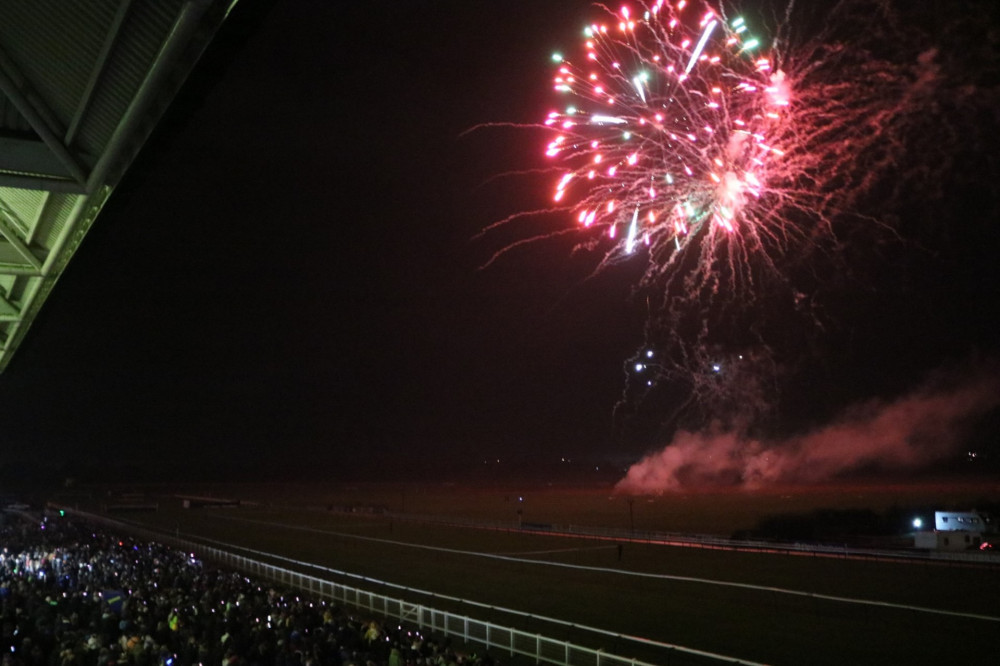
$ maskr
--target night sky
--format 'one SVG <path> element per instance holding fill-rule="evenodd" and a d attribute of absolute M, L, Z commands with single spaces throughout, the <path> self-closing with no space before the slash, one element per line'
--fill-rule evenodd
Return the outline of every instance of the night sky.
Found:
<path fill-rule="evenodd" d="M 589 278 L 599 254 L 573 253 L 572 237 L 524 245 L 482 270 L 493 253 L 512 242 L 573 223 L 557 216 L 534 218 L 479 236 L 483 228 L 516 212 L 547 206 L 552 178 L 504 173 L 543 167 L 544 134 L 528 129 L 474 127 L 487 123 L 537 123 L 552 105 L 548 83 L 553 49 L 575 47 L 579 28 L 594 15 L 588 2 L 427 0 L 385 4 L 243 0 L 88 235 L 0 381 L 0 402 L 4 407 L 0 464 L 39 463 L 76 473 L 168 476 L 358 478 L 443 478 L 466 471 L 519 474 L 570 459 L 581 469 L 627 465 L 647 450 L 651 442 L 625 435 L 611 414 L 624 386 L 623 362 L 642 344 L 643 307 L 629 296 L 638 271 L 628 265 Z M 896 210 L 907 242 L 849 253 L 857 277 L 837 298 L 826 358 L 795 389 L 796 418 L 808 420 L 808 403 L 824 402 L 817 415 L 864 399 L 903 392 L 935 368 L 995 354 L 1000 313 L 996 187 L 984 174 L 996 174 L 996 114 L 973 112 L 965 119 L 981 138 L 958 146 L 958 167 L 933 201 Z M 979 80 L 997 90 L 996 70 Z"/>

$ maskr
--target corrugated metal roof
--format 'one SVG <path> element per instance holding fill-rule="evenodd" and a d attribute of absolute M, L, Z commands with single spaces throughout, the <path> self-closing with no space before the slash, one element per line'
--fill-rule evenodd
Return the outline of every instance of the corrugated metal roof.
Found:
<path fill-rule="evenodd" d="M 30 229 L 30 223 L 37 211 L 44 197 L 44 191 L 9 188 L 0 188 L 0 214 L 2 214 L 21 231 L 26 239 Z"/>
<path fill-rule="evenodd" d="M 14 105 L 2 94 L 0 94 L 0 129 L 6 134 L 34 136 L 34 132 L 31 127 Z"/>
<path fill-rule="evenodd" d="M 59 0 L 3 0 L 0 24 L 0 45 L 30 84 L 48 104 L 65 127 L 72 116 L 85 87 L 118 4 L 118 0 L 89 0 L 85 2 L 67 2 Z"/>
<path fill-rule="evenodd" d="M 50 193 L 47 201 L 40 207 L 38 220 L 35 226 L 33 244 L 46 248 L 52 248 L 64 232 L 66 224 L 70 221 L 73 210 L 78 200 L 78 196 L 58 193 Z"/>

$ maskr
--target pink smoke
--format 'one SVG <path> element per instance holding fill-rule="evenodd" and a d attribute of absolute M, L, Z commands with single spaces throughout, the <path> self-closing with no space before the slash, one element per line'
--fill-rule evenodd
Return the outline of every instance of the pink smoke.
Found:
<path fill-rule="evenodd" d="M 780 441 L 762 441 L 713 428 L 701 433 L 679 431 L 667 446 L 635 463 L 616 487 L 618 491 L 635 494 L 654 494 L 701 486 L 738 485 L 753 487 L 782 483 L 814 483 L 846 473 L 872 467 L 888 471 L 918 469 L 950 456 L 961 442 L 965 424 L 1000 404 L 1000 393 L 995 373 L 982 373 L 958 383 L 949 380 L 946 385 L 937 377 L 933 387 L 927 386 L 889 403 L 874 401 L 848 409 L 836 422 L 803 435 Z"/>

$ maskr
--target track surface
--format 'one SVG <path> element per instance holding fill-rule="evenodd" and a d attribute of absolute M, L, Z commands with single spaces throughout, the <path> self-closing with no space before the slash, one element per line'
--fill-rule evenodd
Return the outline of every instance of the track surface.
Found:
<path fill-rule="evenodd" d="M 646 544 L 602 544 L 593 541 L 526 533 L 520 530 L 488 531 L 404 521 L 385 515 L 344 514 L 311 506 L 264 503 L 252 508 L 183 510 L 178 501 L 162 496 L 159 512 L 130 516 L 150 526 L 274 554 L 289 559 L 449 596 L 750 660 L 778 664 L 955 663 L 960 660 L 978 661 L 993 652 L 1000 625 L 1000 569 L 838 560 L 770 554 L 705 551 Z M 457 606 L 449 610 L 575 642 L 652 660 L 628 644 L 597 643 L 588 633 L 536 623 L 527 628 L 501 611 Z M 341 581 L 395 597 L 399 592 L 352 580 Z M 707 663 L 684 661 L 673 655 L 670 663 Z"/>

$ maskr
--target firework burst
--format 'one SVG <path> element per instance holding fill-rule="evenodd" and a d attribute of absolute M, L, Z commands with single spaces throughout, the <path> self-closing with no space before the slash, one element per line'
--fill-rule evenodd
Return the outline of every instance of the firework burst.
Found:
<path fill-rule="evenodd" d="M 911 73 L 858 43 L 848 48 L 828 34 L 795 45 L 780 26 L 769 48 L 753 36 L 746 21 L 699 1 L 662 2 L 608 12 L 610 21 L 587 25 L 578 58 L 555 55 L 554 89 L 563 104 L 543 121 L 554 132 L 544 151 L 559 174 L 553 186 L 553 204 L 570 208 L 577 223 L 609 239 L 605 262 L 621 261 L 643 252 L 649 265 L 646 281 L 683 276 L 687 293 L 695 293 L 706 282 L 735 296 L 752 287 L 761 269 L 779 269 L 788 253 L 810 251 L 835 237 L 831 217 L 845 210 L 895 159 L 901 141 L 896 126 L 935 77 L 932 53 L 913 65 L 926 71 Z M 842 30 L 851 23 L 836 13 L 849 14 L 842 5 L 827 18 Z M 876 42 L 884 37 L 868 24 L 868 39 Z M 698 260 L 684 261 L 693 252 Z"/>
<path fill-rule="evenodd" d="M 778 303 L 783 328 L 796 318 L 808 323 L 798 331 L 820 323 L 812 296 L 817 275 L 835 266 L 844 235 L 868 228 L 879 234 L 893 230 L 876 216 L 856 213 L 861 196 L 879 191 L 880 177 L 897 162 L 910 114 L 920 113 L 938 78 L 933 53 L 911 54 L 903 61 L 884 58 L 877 47 L 888 38 L 885 27 L 850 3 L 840 3 L 826 15 L 826 26 L 807 39 L 794 40 L 789 27 L 794 3 L 789 3 L 774 35 L 767 43 L 754 36 L 748 22 L 704 1 L 661 1 L 605 10 L 605 20 L 585 27 L 582 46 L 573 57 L 555 53 L 553 87 L 561 105 L 543 120 L 551 135 L 543 149 L 553 168 L 553 208 L 569 212 L 591 247 L 596 243 L 606 248 L 599 268 L 625 261 L 647 262 L 639 287 L 650 312 L 640 356 L 655 350 L 657 361 L 639 378 L 628 361 L 625 404 L 653 389 L 665 378 L 687 384 L 690 398 L 718 418 L 751 422 L 766 413 L 775 392 L 762 390 L 759 379 L 746 383 L 746 372 L 721 372 L 713 358 L 742 359 L 744 350 L 776 372 L 781 365 L 771 346 L 773 324 L 762 306 L 765 297 Z M 833 260 L 819 267 L 817 256 Z"/>
<path fill-rule="evenodd" d="M 637 17 L 624 6 L 611 23 L 595 23 L 587 27 L 581 65 L 556 54 L 555 91 L 568 98 L 564 108 L 550 113 L 544 123 L 557 132 L 546 148 L 546 156 L 559 161 L 564 171 L 554 188 L 554 202 L 572 201 L 580 226 L 602 230 L 614 243 L 606 260 L 625 258 L 645 247 L 657 272 L 671 265 L 701 238 L 707 239 L 704 248 L 747 248 L 774 237 L 776 230 L 767 223 L 765 187 L 786 149 L 777 144 L 783 115 L 790 107 L 791 87 L 768 56 L 759 55 L 759 41 L 749 36 L 743 19 L 728 20 L 713 10 L 680 2 L 675 6 L 661 2 L 643 9 Z M 732 236 L 740 237 L 738 243 L 725 243 Z"/>

